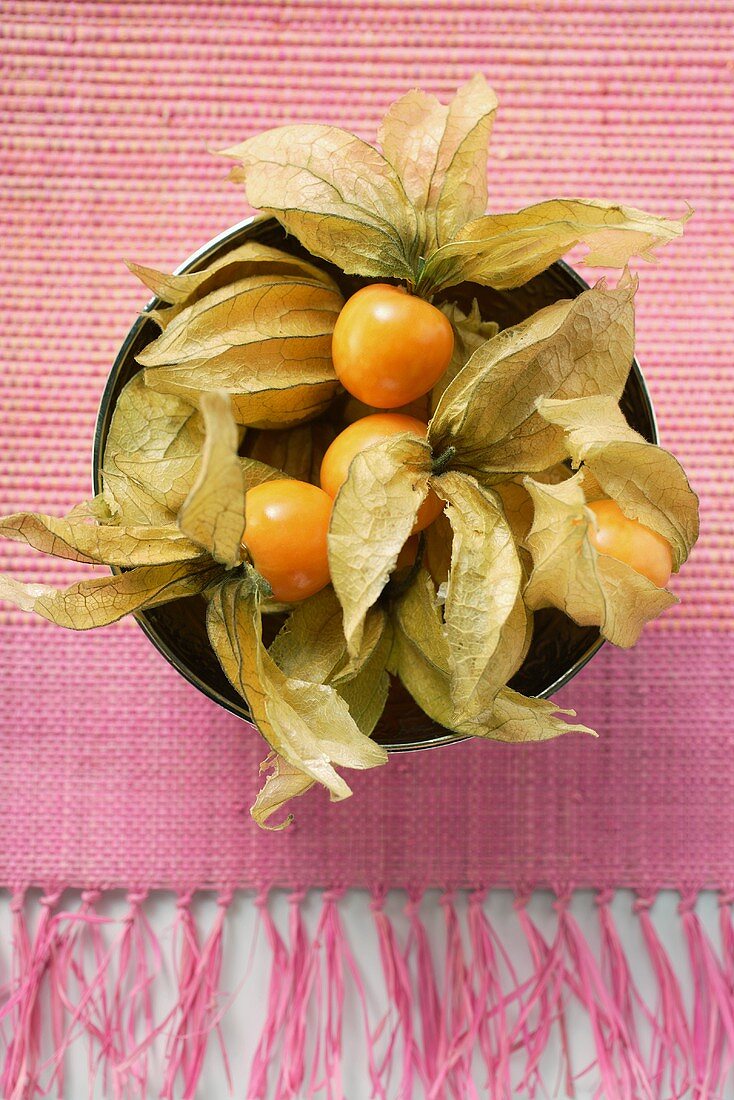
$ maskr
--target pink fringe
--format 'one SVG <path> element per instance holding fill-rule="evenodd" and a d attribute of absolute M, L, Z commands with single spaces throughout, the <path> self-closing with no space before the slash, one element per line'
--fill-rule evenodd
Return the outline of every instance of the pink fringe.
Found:
<path fill-rule="evenodd" d="M 525 936 L 533 965 L 534 982 L 523 1002 L 511 1034 L 511 1041 L 514 1047 L 524 1038 L 526 1057 L 524 1072 L 519 1089 L 525 1091 L 531 1100 L 543 1086 L 540 1070 L 540 1062 L 548 1046 L 555 1023 L 559 1025 L 562 1058 L 561 1063 L 565 1071 L 567 1096 L 575 1096 L 570 1066 L 570 1058 L 564 1016 L 563 993 L 566 978 L 562 936 L 560 924 L 552 945 L 548 944 L 527 913 L 527 895 L 521 895 L 515 904 L 518 921 Z M 534 1017 L 534 1025 L 530 1027 L 530 1021 Z"/>
<path fill-rule="evenodd" d="M 326 1093 L 328 1100 L 343 1100 L 343 1089 L 341 1055 L 344 998 L 345 1000 L 344 961 L 345 940 L 338 913 L 337 900 L 342 891 L 325 891 L 322 897 L 322 909 L 313 947 L 322 956 L 316 961 L 314 987 L 317 1005 L 315 1036 L 315 1049 L 313 1054 L 308 1097 Z"/>
<path fill-rule="evenodd" d="M 530 983 L 521 983 L 508 953 L 494 929 L 484 909 L 487 891 L 479 890 L 472 893 L 469 900 L 468 929 L 472 948 L 473 968 L 476 986 L 474 1001 L 474 1020 L 471 1033 L 477 1044 L 488 1074 L 486 1085 L 490 1095 L 500 1100 L 512 1100 L 513 1092 L 510 1070 L 511 1042 L 510 1011 L 515 1001 L 522 1005 L 522 996 Z M 503 988 L 500 962 L 509 978 L 507 993 Z M 520 1044 L 524 1049 L 527 1040 L 526 1027 L 522 1024 Z"/>
<path fill-rule="evenodd" d="M 634 907 L 657 989 L 653 1007 L 642 998 L 612 916 L 610 890 L 596 895 L 601 947 L 597 955 L 570 909 L 571 890 L 557 890 L 555 935 L 548 942 L 528 914 L 525 892 L 515 901 L 517 920 L 527 943 L 532 973 L 521 980 L 486 911 L 484 889 L 468 894 L 465 915 L 453 891 L 442 895 L 445 937 L 443 966 L 438 968 L 420 912 L 421 894 L 411 891 L 404 910 L 410 928 L 404 945 L 385 909 L 386 891 L 376 890 L 371 901 L 389 1008 L 376 1025 L 371 1019 L 362 970 L 350 949 L 338 910 L 342 891 L 325 891 L 314 937 L 308 935 L 302 908 L 303 892 L 290 895 L 287 948 L 269 912 L 266 892 L 255 900 L 273 958 L 265 1021 L 252 1065 L 247 1100 L 313 1098 L 344 1100 L 356 1072 L 370 1083 L 375 1100 L 408 1100 L 416 1090 L 432 1100 L 561 1095 L 543 1076 L 545 1053 L 560 1045 L 566 1096 L 594 1069 L 596 1100 L 726 1100 L 734 1077 L 734 893 L 722 893 L 719 900 L 720 953 L 695 910 L 696 892 L 682 894 L 678 912 L 695 991 L 689 1006 L 682 995 L 679 963 L 663 946 L 650 917 L 653 896 L 638 897 Z M 13 960 L 0 1004 L 0 1022 L 8 1035 L 0 1075 L 2 1100 L 65 1095 L 64 1064 L 69 1047 L 82 1036 L 88 1041 L 89 1094 L 100 1087 L 111 1100 L 152 1094 L 151 1047 L 166 1040 L 161 1097 L 192 1100 L 199 1089 L 210 1036 L 217 1033 L 232 1090 L 220 1024 L 227 1007 L 220 992 L 224 930 L 231 892 L 222 893 L 209 934 L 199 935 L 189 893 L 179 898 L 175 934 L 179 973 L 176 1004 L 156 1021 L 152 994 L 162 967 L 161 948 L 144 912 L 145 893 L 130 893 L 128 913 L 118 922 L 99 912 L 100 892 L 85 891 L 78 909 L 59 910 L 60 889 L 41 897 L 35 929 L 30 925 L 24 890 L 13 895 Z M 367 1048 L 364 1068 L 345 1077 L 343 1050 L 345 1011 L 350 993 L 361 1011 Z M 578 1006 L 594 1045 L 594 1062 L 573 1072 L 564 1012 L 570 999 Z M 475 1071 L 481 1061 L 487 1079 L 480 1085 Z"/>
<path fill-rule="evenodd" d="M 409 972 L 404 957 L 399 948 L 395 932 L 384 910 L 385 894 L 384 890 L 377 890 L 370 905 L 373 915 L 379 943 L 380 955 L 389 1004 L 398 1018 L 388 1036 L 387 1048 L 378 1071 L 383 1081 L 387 1076 L 387 1095 L 391 1097 L 412 1098 L 416 1073 L 422 1077 L 423 1068 L 414 1035 L 413 1018 L 414 1010 L 413 995 Z M 402 1073 L 397 1093 L 389 1082 L 399 1031 L 403 1039 Z M 379 1023 L 372 1037 L 372 1045 L 376 1045 L 386 1028 L 390 1012 Z"/>
<path fill-rule="evenodd" d="M 734 891 L 723 891 L 718 898 L 719 910 L 719 929 L 721 942 L 722 960 L 722 971 L 724 978 L 726 990 L 730 998 L 734 1001 L 734 923 L 732 919 L 732 908 L 734 904 Z"/>
<path fill-rule="evenodd" d="M 600 934 L 600 967 L 603 981 L 613 1000 L 618 1014 L 624 1025 L 629 1040 L 636 1050 L 640 1048 L 635 1010 L 635 1006 L 642 1003 L 633 980 L 624 949 L 618 934 L 610 907 L 613 896 L 612 891 L 601 891 L 596 895 L 595 902 L 597 906 Z"/>
<path fill-rule="evenodd" d="M 410 954 L 415 954 L 416 989 L 417 995 L 417 1012 L 421 1022 L 423 1057 L 423 1069 L 426 1081 L 434 1083 L 438 1075 L 441 1057 L 442 1037 L 441 1003 L 435 975 L 434 963 L 427 932 L 420 918 L 421 894 L 412 890 L 405 907 L 405 913 L 410 925 L 405 954 L 406 968 L 410 969 Z"/>
<path fill-rule="evenodd" d="M 323 945 L 324 954 L 326 1018 L 323 1030 L 324 1040 L 324 1074 L 328 1100 L 344 1100 L 341 1054 L 345 992 L 344 973 L 344 934 L 339 918 L 337 903 L 339 893 L 334 890 L 324 893 L 322 914 L 317 937 Z M 312 1095 L 320 1089 L 312 1089 Z"/>
<path fill-rule="evenodd" d="M 486 891 L 475 891 L 470 895 L 467 922 L 472 953 L 475 985 L 473 1015 L 469 1036 L 471 1050 L 477 1045 L 487 1070 L 487 1089 L 499 1100 L 511 1096 L 511 1083 L 509 1075 L 510 1052 L 507 1007 L 501 985 L 494 940 L 488 918 L 484 910 Z"/>
<path fill-rule="evenodd" d="M 275 1095 L 277 1100 L 284 1100 L 300 1094 L 306 1075 L 307 1012 L 319 965 L 319 942 L 317 937 L 309 948 L 301 907 L 305 894 L 300 891 L 290 894 L 289 930 L 291 949 L 290 953 L 288 979 L 288 1008 L 281 1059 L 281 1068 Z"/>
<path fill-rule="evenodd" d="M 288 952 L 267 907 L 267 892 L 262 892 L 255 900 L 272 954 L 272 960 L 266 1017 L 252 1064 L 247 1094 L 248 1100 L 262 1100 L 267 1095 L 268 1081 L 268 1071 L 271 1063 L 276 1038 L 282 1027 L 288 1007 Z"/>
<path fill-rule="evenodd" d="M 565 940 L 567 950 L 569 982 L 576 997 L 586 1011 L 593 1038 L 596 1056 L 595 1064 L 600 1082 L 596 1095 L 601 1100 L 612 1095 L 618 1095 L 621 1100 L 655 1100 L 648 1083 L 646 1070 L 633 1038 L 626 1025 L 623 1013 L 618 1010 L 613 991 L 604 982 L 600 968 L 585 937 L 566 902 L 559 910 L 559 928 Z"/>
<path fill-rule="evenodd" d="M 117 973 L 111 995 L 111 1014 L 114 1043 L 122 1055 L 116 1075 L 116 1100 L 131 1085 L 138 1089 L 140 1096 L 146 1096 L 148 1088 L 148 1054 L 151 1038 L 155 1033 L 152 997 L 153 983 L 162 969 L 161 949 L 156 936 L 143 910 L 146 892 L 131 892 L 128 897 L 129 908 L 124 920 L 118 951 L 119 957 Z M 121 1065 L 125 1056 L 129 1057 L 129 1070 Z M 137 1039 L 142 1026 L 143 1040 Z"/>
<path fill-rule="evenodd" d="M 446 946 L 444 976 L 445 987 L 441 1015 L 441 1027 L 443 1038 L 439 1048 L 440 1069 L 435 1078 L 430 1094 L 430 1100 L 441 1096 L 444 1085 L 448 1085 L 452 1095 L 460 1100 L 479 1096 L 472 1078 L 472 1061 L 475 1031 L 471 1026 L 475 1011 L 453 892 L 447 892 L 441 898 L 446 930 Z"/>
<path fill-rule="evenodd" d="M 205 944 L 200 947 L 191 908 L 191 894 L 186 894 L 178 901 L 179 923 L 182 939 L 177 1020 L 169 1036 L 166 1058 L 166 1069 L 161 1096 L 165 1100 L 193 1100 L 202 1070 L 209 1037 L 212 1030 L 216 1030 L 219 1036 L 226 1075 L 231 1092 L 232 1083 L 225 1046 L 220 1033 L 217 1013 L 222 957 L 224 920 L 232 898 L 232 892 L 224 892 L 218 899 L 216 916 Z"/>
<path fill-rule="evenodd" d="M 0 1011 L 0 1021 L 13 1013 L 13 1035 L 8 1048 L 0 1080 L 0 1086 L 4 1100 L 24 1100 L 41 1092 L 38 1076 L 42 1025 L 40 998 L 45 975 L 54 966 L 56 927 L 53 911 L 60 899 L 61 890 L 42 896 L 40 900 L 41 912 L 32 943 L 25 919 L 23 893 L 16 893 L 13 899 L 14 945 L 17 967 L 13 976 L 13 990 Z"/>
<path fill-rule="evenodd" d="M 350 948 L 346 937 L 342 931 L 341 945 L 345 962 L 352 978 L 353 985 L 360 1005 L 363 1022 L 368 1063 L 368 1068 L 373 1100 L 387 1100 L 387 1095 L 384 1089 L 377 1064 L 375 1046 L 373 1039 L 373 1033 L 370 1025 L 366 991 L 359 969 L 359 965 Z M 335 915 L 338 910 L 334 907 Z"/>
<path fill-rule="evenodd" d="M 78 911 L 59 912 L 56 916 L 57 936 L 54 968 L 50 975 L 49 991 L 55 1040 L 52 1081 L 56 1080 L 59 1091 L 63 1096 L 63 1071 L 66 1052 L 80 1031 L 86 1033 L 88 1040 L 88 1078 L 91 1095 L 97 1073 L 101 1067 L 105 1092 L 109 1091 L 109 1071 L 115 1060 L 115 1052 L 112 1045 L 109 1014 L 105 996 L 105 985 L 111 952 L 105 952 L 100 927 L 111 922 L 95 912 L 95 906 L 102 895 L 97 891 L 84 891 Z M 92 979 L 86 977 L 90 966 L 86 957 L 91 954 Z M 78 1002 L 74 1002 L 74 990 L 78 990 Z M 63 1021 L 68 1014 L 66 1026 Z"/>
<path fill-rule="evenodd" d="M 691 1072 L 693 1065 L 693 1049 L 679 982 L 669 957 L 656 932 L 649 913 L 654 898 L 643 896 L 636 900 L 633 907 L 638 916 L 650 963 L 654 972 L 658 993 L 658 1000 L 655 1012 L 656 1023 L 651 1050 L 650 1065 L 652 1082 L 660 1095 L 666 1087 L 671 1100 L 683 1100 L 691 1086 Z"/>
<path fill-rule="evenodd" d="M 734 891 L 730 890 L 721 891 L 718 901 L 719 907 L 719 930 L 721 945 L 723 988 L 723 994 L 726 998 L 727 1004 L 731 1006 L 734 1012 L 734 924 L 732 920 L 732 907 L 734 903 Z M 734 1065 L 734 1042 L 727 1049 L 726 1070 L 722 1069 L 722 1073 L 731 1075 L 732 1065 Z M 726 1075 L 723 1082 L 726 1083 Z"/>
<path fill-rule="evenodd" d="M 692 894 L 682 898 L 678 907 L 687 943 L 694 988 L 694 1003 L 692 1028 L 693 1066 L 696 1097 L 700 1100 L 707 1100 L 720 1095 L 731 1070 L 734 1047 L 734 1008 L 726 974 L 694 908 L 697 895 Z"/>

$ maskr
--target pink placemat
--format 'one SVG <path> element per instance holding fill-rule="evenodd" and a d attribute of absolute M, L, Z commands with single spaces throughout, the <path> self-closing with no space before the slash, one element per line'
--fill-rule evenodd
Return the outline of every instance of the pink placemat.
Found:
<path fill-rule="evenodd" d="M 222 162 L 208 153 L 273 125 L 310 119 L 342 125 L 371 140 L 387 103 L 416 84 L 445 98 L 479 69 L 501 96 L 490 170 L 490 208 L 504 211 L 556 194 L 614 198 L 662 214 L 679 215 L 686 200 L 696 209 L 683 239 L 664 249 L 658 266 L 641 265 L 637 351 L 653 396 L 663 442 L 683 461 L 702 500 L 702 538 L 675 590 L 682 599 L 632 652 L 602 651 L 559 697 L 600 733 L 599 742 L 575 739 L 518 749 L 478 742 L 394 758 L 388 768 L 356 777 L 352 802 L 334 808 L 317 793 L 297 806 L 297 825 L 283 834 L 263 835 L 248 818 L 263 744 L 249 727 L 221 711 L 173 672 L 132 622 L 78 637 L 4 609 L 2 614 L 0 702 L 0 883 L 13 887 L 231 888 L 241 886 L 514 886 L 679 888 L 734 887 L 734 795 L 732 495 L 734 380 L 731 363 L 734 287 L 734 28 L 729 0 L 527 3 L 425 2 L 129 3 L 5 2 L 2 6 L 0 233 L 1 237 L 0 512 L 33 509 L 59 512 L 90 494 L 92 437 L 97 406 L 112 358 L 145 297 L 121 263 L 125 257 L 166 269 L 249 212 L 240 191 L 225 182 Z M 61 584 L 79 576 L 78 568 L 2 543 L 0 568 L 25 579 Z"/>

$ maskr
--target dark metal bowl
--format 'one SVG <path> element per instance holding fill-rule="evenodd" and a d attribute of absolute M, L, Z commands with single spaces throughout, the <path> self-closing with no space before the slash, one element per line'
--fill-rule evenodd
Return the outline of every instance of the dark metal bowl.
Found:
<path fill-rule="evenodd" d="M 205 605 L 201 597 L 190 597 L 136 615 L 138 622 L 156 647 L 183 676 L 221 706 L 244 719 L 250 719 L 246 704 L 227 681 L 209 644 L 205 626 Z M 580 627 L 558 610 L 548 609 L 536 613 L 533 640 L 525 662 L 510 684 L 527 695 L 549 697 L 566 684 L 604 644 L 596 628 Z M 444 295 L 468 308 L 476 297 L 483 316 L 504 328 L 517 323 L 539 309 L 558 300 L 578 296 L 588 285 L 567 265 L 560 261 L 519 289 L 501 292 L 469 283 L 453 288 Z M 398 682 L 394 681 L 384 714 L 373 736 L 391 751 L 427 748 L 462 739 L 433 723 L 417 706 Z M 101 401 L 96 428 L 93 459 L 94 493 L 101 491 L 101 464 L 112 412 L 122 388 L 140 368 L 134 359 L 158 333 L 158 327 L 143 314 L 133 324 L 112 368 Z M 240 223 L 209 242 L 181 265 L 179 272 L 196 270 L 250 238 L 305 257 L 309 254 L 271 218 L 253 218 Z M 650 442 L 658 441 L 657 427 L 648 391 L 639 365 L 635 359 L 621 402 L 627 421 Z M 336 268 L 317 260 L 338 282 L 347 296 L 367 281 L 344 274 Z M 160 306 L 159 299 L 149 301 L 146 312 Z"/>

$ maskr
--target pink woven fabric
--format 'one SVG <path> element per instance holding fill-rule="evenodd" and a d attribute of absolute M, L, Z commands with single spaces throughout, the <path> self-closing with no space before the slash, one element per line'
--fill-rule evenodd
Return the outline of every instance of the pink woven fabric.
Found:
<path fill-rule="evenodd" d="M 97 404 L 115 352 L 144 297 L 121 263 L 124 256 L 165 268 L 249 212 L 240 193 L 223 179 L 226 169 L 208 152 L 285 121 L 317 120 L 341 124 L 371 139 L 387 102 L 415 84 L 444 96 L 480 68 L 497 87 L 502 106 L 494 137 L 490 202 L 497 211 L 558 194 L 613 197 L 662 213 L 679 214 L 686 199 L 697 210 L 683 241 L 665 249 L 659 266 L 642 268 L 638 348 L 659 417 L 663 440 L 684 461 L 702 498 L 703 539 L 676 588 L 683 601 L 630 653 L 604 650 L 561 696 L 602 736 L 521 748 L 475 743 L 394 758 L 386 769 L 355 777 L 353 801 L 335 808 L 317 793 L 297 806 L 297 824 L 285 834 L 261 834 L 247 816 L 264 747 L 252 729 L 217 708 L 176 675 L 132 622 L 80 637 L 2 610 L 0 709 L 0 884 L 163 886 L 508 884 L 734 886 L 734 781 L 731 670 L 734 659 L 732 545 L 732 381 L 734 38 L 729 0 L 595 3 L 478 2 L 236 3 L 6 3 L 3 12 L 1 232 L 3 240 L 0 385 L 1 509 L 63 510 L 90 493 L 91 444 Z M 69 582 L 79 569 L 2 543 L 0 567 L 28 579 Z"/>

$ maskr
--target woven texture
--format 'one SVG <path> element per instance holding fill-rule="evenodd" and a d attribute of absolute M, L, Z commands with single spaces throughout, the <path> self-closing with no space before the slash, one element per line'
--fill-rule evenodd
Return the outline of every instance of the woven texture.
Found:
<path fill-rule="evenodd" d="M 318 792 L 297 806 L 297 824 L 285 834 L 262 835 L 248 817 L 264 746 L 252 729 L 217 708 L 174 673 L 132 622 L 80 637 L 3 609 L 0 697 L 0 884 L 157 886 L 470 884 L 728 887 L 734 885 L 734 788 L 732 694 L 734 583 L 731 534 L 734 382 L 732 378 L 734 51 L 731 2 L 727 2 L 497 3 L 158 3 L 3 3 L 1 234 L 3 241 L 0 386 L 1 510 L 34 509 L 61 512 L 90 493 L 91 444 L 97 406 L 114 354 L 145 296 L 122 266 L 123 256 L 166 268 L 250 211 L 211 150 L 276 124 L 309 120 L 340 124 L 370 139 L 388 102 L 415 84 L 444 97 L 479 68 L 501 95 L 490 180 L 490 207 L 501 211 L 554 195 L 602 196 L 677 215 L 687 199 L 697 211 L 683 240 L 665 249 L 658 267 L 641 267 L 637 350 L 653 395 L 664 442 L 685 464 L 702 499 L 703 537 L 676 589 L 683 603 L 650 629 L 633 653 L 604 650 L 561 695 L 601 736 L 514 749 L 478 742 L 394 758 L 386 769 L 355 777 L 352 802 L 334 808 Z M 0 569 L 60 585 L 79 576 L 79 568 L 1 543 Z"/>

